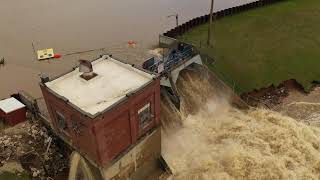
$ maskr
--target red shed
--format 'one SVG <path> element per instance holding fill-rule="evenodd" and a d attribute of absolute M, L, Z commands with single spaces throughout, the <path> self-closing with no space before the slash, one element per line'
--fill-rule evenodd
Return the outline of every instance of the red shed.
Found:
<path fill-rule="evenodd" d="M 13 126 L 17 124 L 26 120 L 26 110 L 25 105 L 20 102 L 14 98 L 13 97 L 11 98 L 5 99 L 0 101 L 0 119 L 3 119 L 5 123 L 11 126 Z"/>
<path fill-rule="evenodd" d="M 82 65 L 65 74 L 47 82 L 40 83 L 54 129 L 62 136 L 69 141 L 81 153 L 100 166 L 104 166 L 108 164 L 122 153 L 131 148 L 142 137 L 160 125 L 160 80 L 158 75 L 148 73 L 141 69 L 136 68 L 132 65 L 116 60 L 110 56 L 105 55 L 100 58 L 91 62 L 81 60 Z"/>

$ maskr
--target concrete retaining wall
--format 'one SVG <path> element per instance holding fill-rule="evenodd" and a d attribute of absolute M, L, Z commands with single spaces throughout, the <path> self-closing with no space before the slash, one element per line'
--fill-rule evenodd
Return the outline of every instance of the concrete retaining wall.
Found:
<path fill-rule="evenodd" d="M 273 4 L 273 3 L 281 1 L 282 0 L 260 0 L 258 1 L 250 2 L 246 4 L 241 5 L 226 9 L 215 12 L 213 18 L 218 19 L 245 11 L 263 6 Z M 174 38 L 178 36 L 183 34 L 188 31 L 194 27 L 207 23 L 209 20 L 209 15 L 203 15 L 205 16 L 198 17 L 191 20 L 175 28 L 170 30 L 162 35 Z"/>

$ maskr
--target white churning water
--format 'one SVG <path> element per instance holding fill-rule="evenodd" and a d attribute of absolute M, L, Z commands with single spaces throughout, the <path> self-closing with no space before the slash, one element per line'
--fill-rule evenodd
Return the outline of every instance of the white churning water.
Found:
<path fill-rule="evenodd" d="M 228 95 L 222 96 L 218 89 L 211 91 L 214 88 L 203 78 L 198 77 L 195 73 L 188 72 L 184 72 L 178 83 L 178 87 L 183 98 L 183 106 L 190 106 L 183 108 L 181 126 L 177 126 L 165 129 L 163 135 L 163 155 L 174 173 L 169 179 L 173 180 L 178 179 L 202 179 L 206 180 L 219 179 L 320 179 L 320 130 L 316 127 L 306 125 L 286 116 L 271 111 L 260 109 L 253 109 L 245 111 L 241 111 L 230 106 L 228 100 Z M 195 107 L 200 105 L 195 112 L 190 111 L 190 107 Z M 193 99 L 200 99 L 193 96 L 201 96 L 202 103 Z M 201 95 L 197 94 L 193 95 L 191 91 L 202 92 Z M 190 84 L 186 87 L 182 84 Z M 218 96 L 213 93 L 219 92 Z M 210 85 L 206 88 L 204 85 Z M 199 86 L 198 82 L 203 85 Z"/>

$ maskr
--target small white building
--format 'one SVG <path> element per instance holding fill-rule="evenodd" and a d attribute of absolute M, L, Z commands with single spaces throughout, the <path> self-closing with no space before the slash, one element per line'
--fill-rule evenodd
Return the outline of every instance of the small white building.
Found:
<path fill-rule="evenodd" d="M 13 126 L 17 124 L 26 120 L 26 110 L 25 105 L 20 102 L 16 99 L 12 97 L 11 98 L 5 99 L 0 101 L 0 119 L 4 121 L 7 124 L 11 126 Z"/>

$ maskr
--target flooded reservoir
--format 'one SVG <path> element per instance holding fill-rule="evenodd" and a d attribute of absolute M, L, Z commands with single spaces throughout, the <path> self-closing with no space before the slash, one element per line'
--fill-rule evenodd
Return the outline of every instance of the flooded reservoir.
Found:
<path fill-rule="evenodd" d="M 206 0 L 200 0 L 196 1 L 192 0 L 146 0 L 128 1 L 130 0 L 118 1 L 114 0 L 108 1 L 94 0 L 90 1 L 86 0 L 72 0 L 68 1 L 58 0 L 54 1 L 44 0 L 43 1 L 37 0 L 19 1 L 15 0 L 6 0 L 1 3 L 0 10 L 0 21 L 1 25 L 0 34 L 0 58 L 4 57 L 7 65 L 0 67 L 0 97 L 5 97 L 19 90 L 26 90 L 36 97 L 40 96 L 40 91 L 38 85 L 38 74 L 45 73 L 51 76 L 57 75 L 67 70 L 76 65 L 76 61 L 80 58 L 89 59 L 93 58 L 102 53 L 113 53 L 114 55 L 123 56 L 127 59 L 138 59 L 143 60 L 144 53 L 158 42 L 158 35 L 175 26 L 175 19 L 166 17 L 179 12 L 179 18 L 180 24 L 190 19 L 207 13 L 209 8 L 210 1 Z M 40 62 L 36 60 L 34 50 L 46 48 L 52 48 L 58 53 L 63 55 L 80 51 L 84 51 L 94 49 L 106 48 L 106 49 L 84 54 L 80 54 L 65 56 L 58 60 L 42 61 Z M 215 10 L 223 9 L 240 4 L 247 3 L 253 0 L 243 0 L 239 1 L 233 0 L 217 0 Z M 127 47 L 127 43 L 130 39 L 138 43 L 136 49 L 131 49 Z"/>
<path fill-rule="evenodd" d="M 0 62 L 4 57 L 6 64 L 0 67 L 0 100 L 19 90 L 25 90 L 35 97 L 43 96 L 40 103 L 27 95 L 18 97 L 31 103 L 29 120 L 14 127 L 4 127 L 0 135 L 0 180 L 6 172 L 15 173 L 19 176 L 26 171 L 28 176 L 41 179 L 92 179 L 133 179 L 158 179 L 162 180 L 257 179 L 320 179 L 320 123 L 319 112 L 320 105 L 313 97 L 309 96 L 313 101 L 303 101 L 301 97 L 296 96 L 286 99 L 286 104 L 278 104 L 285 112 L 250 107 L 228 86 L 207 68 L 201 65 L 201 58 L 190 45 L 179 42 L 169 42 L 167 47 L 173 47 L 176 57 L 162 57 L 163 61 L 154 59 L 151 65 L 144 63 L 143 67 L 159 74 L 148 74 L 118 60 L 125 59 L 132 63 L 141 64 L 158 44 L 158 35 L 174 27 L 176 18 L 167 16 L 179 13 L 181 24 L 193 18 L 207 13 L 210 0 L 144 0 L 128 1 L 75 0 L 65 1 L 32 0 L 20 2 L 5 0 L 0 7 Z M 61 54 L 62 58 L 38 61 L 36 57 L 37 49 L 53 48 L 56 53 Z M 215 11 L 250 2 L 249 0 L 216 0 Z M 55 80 L 42 77 L 41 92 L 38 83 L 43 72 L 51 77 L 58 76 Z M 106 53 L 111 53 L 115 56 L 104 55 L 94 62 L 85 61 Z M 67 73 L 72 67 L 79 64 L 79 68 Z"/>

